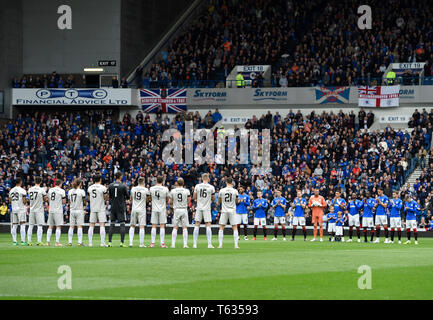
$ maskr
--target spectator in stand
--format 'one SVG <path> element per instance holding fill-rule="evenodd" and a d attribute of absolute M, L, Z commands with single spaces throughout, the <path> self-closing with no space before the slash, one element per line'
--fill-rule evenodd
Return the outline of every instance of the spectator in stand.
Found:
<path fill-rule="evenodd" d="M 1 206 L 0 207 L 0 222 L 9 222 L 8 219 L 9 221 L 7 214 L 8 216 L 8 208 L 5 202 L 2 202 Z"/>
<path fill-rule="evenodd" d="M 112 88 L 119 88 L 119 82 L 117 78 L 117 76 L 113 76 L 112 81 Z"/>
<path fill-rule="evenodd" d="M 126 78 L 124 77 L 122 77 L 120 87 L 123 88 L 128 88 L 128 84 Z"/>

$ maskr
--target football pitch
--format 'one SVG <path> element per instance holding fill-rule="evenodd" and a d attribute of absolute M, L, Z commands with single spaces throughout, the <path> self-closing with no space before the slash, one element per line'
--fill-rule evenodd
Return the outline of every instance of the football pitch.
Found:
<path fill-rule="evenodd" d="M 131 299 L 236 300 L 261 299 L 267 300 L 312 299 L 432 299 L 433 285 L 431 274 L 433 267 L 433 238 L 419 238 L 419 245 L 389 244 L 381 244 L 361 243 L 335 243 L 327 242 L 304 242 L 302 236 L 298 236 L 295 241 L 264 241 L 260 235 L 257 241 L 240 241 L 240 250 L 233 249 L 233 236 L 224 236 L 224 249 L 207 249 L 206 236 L 200 236 L 198 249 L 183 249 L 181 235 L 178 239 L 176 249 L 148 248 L 139 248 L 137 240 L 133 248 L 120 248 L 118 237 L 114 240 L 112 248 L 99 248 L 98 234 L 94 236 L 94 248 L 68 247 L 13 247 L 9 234 L 1 233 L 0 238 L 0 299 Z M 362 264 L 371 267 L 371 289 L 360 290 L 357 280 L 364 275 L 357 272 Z M 62 265 L 70 266 L 72 289 L 60 290 L 58 284 L 62 275 L 57 272 Z M 217 246 L 217 236 L 213 235 L 213 243 Z M 66 235 L 62 235 L 63 244 L 66 244 Z M 167 240 L 171 240 L 171 234 L 167 232 Z M 147 245 L 150 238 L 146 235 Z"/>

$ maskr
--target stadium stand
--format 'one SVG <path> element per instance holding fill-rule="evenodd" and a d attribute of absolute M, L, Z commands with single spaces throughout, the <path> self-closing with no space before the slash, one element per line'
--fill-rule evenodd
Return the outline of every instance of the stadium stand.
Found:
<path fill-rule="evenodd" d="M 171 120 L 160 112 L 151 120 L 150 115 L 139 112 L 134 119 L 127 112 L 122 120 L 116 120 L 110 109 L 103 112 L 89 110 L 84 112 L 44 113 L 39 112 L 19 114 L 15 120 L 11 120 L 0 129 L 0 188 L 2 201 L 6 201 L 7 190 L 12 187 L 14 178 L 21 177 L 26 185 L 31 185 L 36 174 L 42 176 L 44 185 L 50 187 L 59 176 L 69 186 L 74 178 L 80 176 L 86 188 L 91 182 L 93 173 L 101 172 L 105 183 L 112 181 L 115 173 L 119 170 L 125 173 L 124 182 L 131 187 L 139 176 L 145 177 L 147 186 L 155 184 L 156 176 L 162 173 L 168 186 L 172 186 L 177 177 L 183 177 L 188 188 L 192 188 L 197 183 L 200 172 L 210 172 L 211 180 L 217 190 L 225 185 L 225 174 L 231 174 L 237 186 L 242 185 L 254 196 L 260 188 L 266 198 L 271 196 L 273 186 L 283 186 L 283 195 L 289 200 L 295 197 L 297 187 L 307 195 L 311 192 L 311 188 L 317 186 L 325 196 L 329 196 L 339 187 L 348 195 L 354 192 L 361 194 L 368 190 L 375 192 L 378 187 L 383 187 L 388 196 L 393 189 L 399 189 L 418 163 L 417 153 L 430 149 L 431 132 L 418 127 L 411 132 L 387 128 L 383 132 L 359 129 L 355 122 L 355 115 L 341 112 L 303 115 L 300 111 L 295 113 L 290 110 L 285 117 L 271 113 L 247 123 L 246 128 L 271 129 L 272 138 L 271 155 L 272 167 L 268 174 L 256 176 L 251 175 L 253 166 L 249 164 L 200 164 L 187 165 L 177 164 L 165 165 L 161 159 L 164 145 L 161 140 L 162 132 L 170 127 L 184 131 L 185 120 L 193 120 L 195 128 L 211 128 L 220 117 L 210 111 L 202 118 L 198 112 L 180 113 Z M 426 192 L 431 195 L 433 182 L 426 186 Z M 428 176 L 428 180 L 432 181 L 433 177 Z"/>
<path fill-rule="evenodd" d="M 290 0 L 250 0 L 246 1 L 224 0 L 212 0 L 207 12 L 194 22 L 162 51 L 159 60 L 143 69 L 137 68 L 137 86 L 147 88 L 172 87 L 215 87 L 222 84 L 236 65 L 272 65 L 272 87 L 341 86 L 356 85 L 379 85 L 389 64 L 397 62 L 426 62 L 424 69 L 424 84 L 430 84 L 432 80 L 433 53 L 432 49 L 433 31 L 430 18 L 432 13 L 428 1 L 384 1 L 375 3 L 374 10 L 375 19 L 373 25 L 374 33 L 357 29 L 356 2 L 348 2 L 315 0 L 307 2 Z M 85 83 L 72 75 L 60 76 L 54 73 L 50 75 L 30 75 L 12 79 L 13 88 L 65 88 L 74 87 L 85 87 Z M 402 84 L 419 84 L 419 74 L 405 74 L 402 78 Z M 121 88 L 127 86 L 126 79 L 122 78 Z M 262 83 L 259 78 L 254 84 L 259 87 Z"/>
<path fill-rule="evenodd" d="M 180 35 L 162 52 L 160 60 L 140 71 L 139 87 L 214 87 L 225 80 L 227 76 L 236 65 L 272 65 L 272 85 L 293 87 L 312 86 L 336 86 L 372 84 L 371 80 L 378 82 L 389 64 L 395 62 L 427 62 L 424 75 L 428 80 L 432 74 L 433 56 L 432 46 L 433 34 L 431 22 L 431 8 L 428 1 L 382 1 L 374 4 L 374 32 L 358 29 L 356 11 L 358 4 L 354 2 L 326 1 L 318 0 L 311 1 L 261 0 L 236 1 L 232 0 L 212 0 L 207 12 L 191 25 L 187 31 Z M 415 80 L 419 75 L 407 75 L 408 82 L 412 76 Z"/>

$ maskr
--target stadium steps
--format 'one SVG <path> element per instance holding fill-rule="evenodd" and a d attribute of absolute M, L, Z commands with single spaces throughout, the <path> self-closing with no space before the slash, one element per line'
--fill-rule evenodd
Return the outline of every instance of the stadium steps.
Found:
<path fill-rule="evenodd" d="M 401 192 L 404 189 L 405 185 L 409 184 L 408 183 L 412 186 L 421 175 L 423 171 L 420 166 L 419 163 L 412 173 L 408 178 L 405 184 L 404 183 L 400 189 Z M 426 161 L 426 166 L 429 162 L 431 157 L 428 154 Z"/>

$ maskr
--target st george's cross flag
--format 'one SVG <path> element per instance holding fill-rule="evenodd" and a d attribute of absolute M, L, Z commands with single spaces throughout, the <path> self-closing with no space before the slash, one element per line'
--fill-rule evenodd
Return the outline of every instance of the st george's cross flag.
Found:
<path fill-rule="evenodd" d="M 363 107 L 399 107 L 399 98 L 400 86 L 398 85 L 396 86 L 374 86 L 372 87 L 368 86 L 364 86 L 358 87 L 358 106 Z"/>

